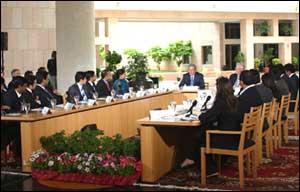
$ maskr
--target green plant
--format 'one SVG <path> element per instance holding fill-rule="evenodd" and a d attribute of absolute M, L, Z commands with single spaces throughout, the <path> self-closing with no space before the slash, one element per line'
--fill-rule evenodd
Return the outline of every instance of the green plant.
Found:
<path fill-rule="evenodd" d="M 297 65 L 299 65 L 299 57 L 292 57 L 292 64 Z"/>
<path fill-rule="evenodd" d="M 245 61 L 245 57 L 244 52 L 243 54 L 240 50 L 234 58 L 234 62 L 239 63 L 244 63 Z"/>
<path fill-rule="evenodd" d="M 108 51 L 106 54 L 105 59 L 108 64 L 109 65 L 105 68 L 110 71 L 114 71 L 118 68 L 117 67 L 116 65 L 120 63 L 122 60 L 122 56 L 115 51 Z"/>
<path fill-rule="evenodd" d="M 182 40 L 172 43 L 169 44 L 168 48 L 172 57 L 172 59 L 174 59 L 176 63 L 178 68 L 180 67 L 180 66 L 183 62 L 183 57 L 186 56 L 192 56 L 193 51 L 192 47 L 192 43 L 189 39 L 189 41 L 183 41 Z"/>
<path fill-rule="evenodd" d="M 171 59 L 171 55 L 168 49 L 164 49 L 158 46 L 154 46 L 156 47 L 152 47 L 147 53 L 154 61 L 157 65 L 157 69 L 160 70 L 160 65 L 162 61 L 167 61 Z"/>
<path fill-rule="evenodd" d="M 261 58 L 264 63 L 266 64 L 270 62 L 270 60 L 274 58 L 273 52 L 274 50 L 274 48 L 268 48 L 264 53 L 262 56 L 262 58 Z"/>
<path fill-rule="evenodd" d="M 105 60 L 106 54 L 105 47 L 101 45 L 100 44 L 99 51 L 99 56 L 104 60 Z"/>
<path fill-rule="evenodd" d="M 267 36 L 269 31 L 270 26 L 269 26 L 267 21 L 262 21 L 264 22 L 258 23 L 256 25 L 256 31 L 260 33 L 260 35 L 265 36 Z"/>
<path fill-rule="evenodd" d="M 280 33 L 281 35 L 290 36 L 291 35 L 293 31 L 291 25 L 288 23 L 282 23 L 281 22 L 280 26 L 279 30 L 280 28 Z"/>
<path fill-rule="evenodd" d="M 262 63 L 262 60 L 259 58 L 255 58 L 254 60 L 254 64 L 256 69 L 260 69 L 259 68 Z"/>
<path fill-rule="evenodd" d="M 128 63 L 127 71 L 128 75 L 128 77 L 133 79 L 136 80 L 141 80 L 141 75 L 144 75 L 148 73 L 148 63 L 147 56 L 143 53 L 140 52 L 135 49 L 126 49 L 124 52 L 125 55 L 127 55 Z"/>
<path fill-rule="evenodd" d="M 272 64 L 276 65 L 281 63 L 280 59 L 278 58 L 273 58 L 272 60 Z"/>

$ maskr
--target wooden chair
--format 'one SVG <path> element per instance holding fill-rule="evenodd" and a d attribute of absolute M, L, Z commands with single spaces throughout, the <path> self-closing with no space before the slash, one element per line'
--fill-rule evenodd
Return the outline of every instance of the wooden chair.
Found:
<path fill-rule="evenodd" d="M 292 119 L 294 123 L 294 131 L 295 135 L 297 135 L 299 130 L 299 107 L 298 109 L 299 101 L 299 92 L 298 90 L 297 96 L 295 100 L 290 100 L 289 105 L 292 103 L 294 103 L 295 104 L 294 111 L 290 112 L 289 110 L 287 114 L 288 118 L 288 119 Z"/>
<path fill-rule="evenodd" d="M 277 130 L 277 134 L 278 146 L 281 147 L 282 145 L 282 139 L 284 136 L 284 142 L 287 143 L 288 143 L 288 123 L 287 118 L 285 119 L 283 119 L 283 113 L 286 117 L 289 107 L 290 94 L 288 95 L 286 95 L 282 96 L 279 108 L 278 115 L 278 119 L 275 126 L 276 126 Z"/>
<path fill-rule="evenodd" d="M 278 149 L 279 146 L 278 141 L 278 130 L 277 125 L 279 113 L 279 103 L 276 98 L 273 98 L 271 113 L 271 119 L 270 117 L 271 126 L 270 135 L 271 139 L 270 144 L 270 155 L 272 155 L 274 151 L 274 149 Z"/>
<path fill-rule="evenodd" d="M 257 175 L 256 168 L 256 146 L 255 142 L 256 142 L 257 133 L 256 132 L 260 122 L 261 106 L 252 108 L 250 113 L 245 113 L 243 121 L 241 131 L 231 131 L 209 130 L 206 133 L 206 147 L 201 148 L 201 185 L 204 186 L 206 185 L 206 154 L 229 155 L 238 157 L 239 168 L 240 188 L 244 188 L 244 157 L 246 154 L 247 166 L 247 171 L 250 175 L 252 168 L 252 174 L 255 179 Z M 210 148 L 210 135 L 213 134 L 237 135 L 240 135 L 240 140 L 238 148 L 239 149 L 233 150 L 217 148 Z M 250 147 L 245 148 L 245 143 L 250 140 L 254 141 L 254 144 L 249 146 Z"/>
<path fill-rule="evenodd" d="M 263 104 L 262 109 L 261 117 L 259 126 L 256 133 L 257 133 L 257 140 L 256 145 L 257 149 L 256 154 L 256 160 L 257 166 L 262 163 L 263 153 L 263 138 L 265 138 L 266 156 L 268 158 L 270 158 L 271 143 L 272 129 L 271 131 L 272 123 L 271 119 L 272 105 L 272 100 L 271 102 Z M 265 130 L 263 130 L 264 128 L 264 120 L 266 119 L 269 126 L 269 128 Z M 251 113 L 256 108 L 252 108 L 250 112 Z"/>

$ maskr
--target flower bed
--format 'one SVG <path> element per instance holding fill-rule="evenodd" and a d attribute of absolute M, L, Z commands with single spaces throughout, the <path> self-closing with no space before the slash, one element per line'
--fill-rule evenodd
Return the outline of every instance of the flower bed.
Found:
<path fill-rule="evenodd" d="M 103 185 L 130 185 L 137 181 L 141 174 L 142 168 L 142 163 L 136 159 L 133 155 L 137 149 L 132 142 L 122 140 L 121 136 L 115 136 L 115 138 L 106 137 L 98 138 L 100 132 L 91 134 L 88 130 L 86 133 L 75 132 L 74 134 L 69 137 L 65 137 L 63 132 L 46 138 L 41 139 L 42 147 L 49 150 L 39 150 L 33 153 L 32 154 L 29 160 L 32 167 L 32 178 L 39 180 L 50 180 L 68 182 L 73 182 Z M 80 142 L 80 148 L 76 149 L 74 141 L 78 141 L 88 135 L 95 136 Z M 58 153 L 59 150 L 67 151 L 66 152 Z M 71 143 L 73 147 L 66 147 Z M 89 153 L 82 153 L 82 151 L 89 151 Z"/>

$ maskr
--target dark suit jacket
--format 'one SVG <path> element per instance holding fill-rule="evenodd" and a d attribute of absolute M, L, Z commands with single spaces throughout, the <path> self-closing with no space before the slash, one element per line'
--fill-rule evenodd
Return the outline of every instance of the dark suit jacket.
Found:
<path fill-rule="evenodd" d="M 3 101 L 3 105 L 9 106 L 10 108 L 11 109 L 7 111 L 13 113 L 20 112 L 21 112 L 21 101 L 23 101 L 23 97 L 22 95 L 19 99 L 17 95 L 17 94 L 14 89 L 11 89 L 4 94 Z"/>
<path fill-rule="evenodd" d="M 86 86 L 87 90 L 89 94 L 93 95 L 94 92 L 96 92 L 96 86 L 93 82 L 93 86 L 88 82 L 87 81 Z"/>
<path fill-rule="evenodd" d="M 56 59 L 52 58 L 48 60 L 47 65 L 48 70 L 50 75 L 52 76 L 56 76 L 57 74 L 57 64 Z"/>
<path fill-rule="evenodd" d="M 32 109 L 35 108 L 39 108 L 40 106 L 41 105 L 36 102 L 36 97 L 33 91 L 32 93 L 27 90 L 23 93 L 24 100 L 28 103 L 30 103 L 30 105 Z"/>
<path fill-rule="evenodd" d="M 35 90 L 34 91 L 35 96 L 37 96 L 41 102 L 41 107 L 51 107 L 51 103 L 50 100 L 55 98 L 55 95 L 49 91 L 48 92 L 44 90 L 44 89 L 39 86 L 36 86 Z"/>
<path fill-rule="evenodd" d="M 112 88 L 110 84 L 111 83 L 107 83 L 109 84 L 109 90 L 106 84 L 102 78 L 100 81 L 99 80 L 96 87 L 98 94 L 99 97 L 104 97 L 111 96 L 111 88 Z"/>
<path fill-rule="evenodd" d="M 250 108 L 253 107 L 258 106 L 263 104 L 263 102 L 256 88 L 256 86 L 252 87 L 251 87 L 244 91 L 238 98 L 239 102 L 238 103 L 238 112 L 240 116 L 240 119 L 242 122 L 244 114 L 250 112 Z"/>
<path fill-rule="evenodd" d="M 259 84 L 255 86 L 260 96 L 262 101 L 264 102 L 262 103 L 267 103 L 272 101 L 273 99 L 273 95 L 272 90 L 268 88 L 262 84 Z"/>
<path fill-rule="evenodd" d="M 297 75 L 295 74 L 293 74 L 288 80 L 289 84 L 288 84 L 291 95 L 291 99 L 295 100 L 297 96 L 297 93 L 299 89 L 299 79 Z"/>
<path fill-rule="evenodd" d="M 234 85 L 237 79 L 238 75 L 235 73 L 233 74 L 231 74 L 229 78 L 232 85 Z"/>
<path fill-rule="evenodd" d="M 83 100 L 83 96 L 82 96 L 79 88 L 76 82 L 74 85 L 73 83 L 73 85 L 69 87 L 67 94 L 68 94 L 67 101 L 73 103 L 75 103 L 74 98 L 77 94 L 78 95 L 80 96 L 79 100 L 81 101 Z M 86 85 L 83 85 L 83 88 L 87 97 L 87 99 L 93 99 L 93 96 L 88 92 L 87 87 Z"/>
<path fill-rule="evenodd" d="M 214 129 L 225 131 L 239 131 L 241 130 L 240 123 L 241 123 L 239 115 L 237 112 L 231 112 L 226 102 L 225 103 L 225 98 L 216 98 L 216 99 L 212 108 L 210 109 L 205 113 L 202 113 L 199 117 L 200 122 L 201 120 L 201 126 L 203 126 L 209 129 L 212 129 L 212 127 L 216 127 Z M 240 138 L 239 136 L 235 135 L 212 135 L 211 138 L 211 146 L 215 148 L 232 149 L 237 149 L 239 144 Z M 212 125 L 213 123 L 217 123 L 217 125 Z"/>
<path fill-rule="evenodd" d="M 194 86 L 198 86 L 201 89 L 205 89 L 205 85 L 203 75 L 200 73 L 196 72 L 194 78 Z M 179 85 L 179 87 L 181 87 L 185 85 L 190 86 L 190 77 L 189 73 L 185 73 L 187 74 L 184 74 L 182 80 Z"/>

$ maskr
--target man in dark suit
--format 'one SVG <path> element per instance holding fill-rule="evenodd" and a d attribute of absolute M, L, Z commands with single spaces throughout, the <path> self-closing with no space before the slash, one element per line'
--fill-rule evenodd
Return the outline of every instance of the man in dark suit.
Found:
<path fill-rule="evenodd" d="M 244 69 L 245 68 L 244 65 L 240 64 L 236 64 L 235 71 L 235 73 L 231 74 L 229 80 L 230 78 L 230 81 L 233 87 L 236 83 L 237 86 L 239 86 L 239 77 L 241 73 Z"/>
<path fill-rule="evenodd" d="M 74 97 L 77 96 L 79 97 L 79 101 L 91 99 L 93 99 L 93 97 L 88 91 L 86 85 L 86 76 L 85 72 L 82 72 L 80 71 L 76 73 L 75 77 L 75 81 L 76 83 L 69 87 L 68 92 L 67 91 L 68 96 L 67 98 L 68 102 L 75 103 Z"/>
<path fill-rule="evenodd" d="M 7 92 L 4 96 L 3 101 L 3 105 L 8 107 L 8 112 L 16 113 L 17 112 L 21 112 L 21 103 L 23 102 L 24 98 L 22 94 L 25 92 L 27 86 L 25 78 L 20 76 L 16 76 L 12 81 L 12 85 L 15 86 Z"/>
<path fill-rule="evenodd" d="M 205 85 L 204 81 L 203 74 L 199 73 L 196 69 L 196 65 L 192 64 L 190 64 L 188 68 L 188 73 L 184 74 L 182 80 L 179 85 L 179 87 L 181 87 L 185 85 L 188 86 L 197 86 L 201 89 L 205 89 Z"/>
<path fill-rule="evenodd" d="M 52 57 L 48 60 L 47 64 L 48 72 L 49 70 L 50 81 L 54 89 L 57 89 L 57 78 L 56 80 L 57 74 L 57 68 L 56 55 L 56 51 L 52 51 L 51 56 Z"/>
<path fill-rule="evenodd" d="M 41 103 L 41 107 L 51 107 L 51 99 L 56 99 L 54 94 L 50 91 L 47 88 L 47 87 L 49 83 L 48 72 L 44 71 L 40 71 L 36 73 L 37 85 L 34 91 L 34 93 L 39 99 Z"/>
<path fill-rule="evenodd" d="M 112 87 L 110 83 L 112 79 L 112 75 L 110 71 L 106 70 L 102 71 L 101 75 L 101 79 L 97 84 L 96 89 L 97 87 L 98 96 L 100 97 L 104 97 L 111 96 L 111 91 Z"/>
<path fill-rule="evenodd" d="M 86 84 L 87 90 L 92 96 L 96 91 L 97 93 L 96 88 L 95 82 L 97 78 L 94 71 L 88 71 L 86 73 L 86 77 L 87 81 Z"/>
<path fill-rule="evenodd" d="M 296 72 L 295 68 L 293 64 L 287 64 L 284 66 L 286 74 L 288 77 L 288 84 L 289 90 L 291 94 L 291 100 L 295 100 L 296 99 L 299 88 L 299 77 L 294 73 Z M 289 111 L 293 111 L 294 109 L 294 103 L 291 103 Z"/>
<path fill-rule="evenodd" d="M 11 72 L 11 78 L 12 78 L 11 82 L 8 83 L 8 91 L 10 89 L 14 89 L 14 86 L 12 84 L 14 77 L 21 76 L 21 72 L 20 69 L 13 69 Z"/>
<path fill-rule="evenodd" d="M 272 101 L 273 99 L 273 94 L 271 89 L 267 87 L 263 84 L 261 83 L 259 71 L 255 69 L 251 69 L 250 71 L 252 75 L 253 79 L 253 84 L 255 84 L 255 86 L 263 102 L 263 103 L 267 103 Z"/>
<path fill-rule="evenodd" d="M 36 97 L 34 93 L 34 90 L 36 86 L 36 77 L 33 75 L 28 75 L 26 78 L 27 83 L 27 87 L 25 92 L 23 94 L 24 98 L 27 103 L 30 103 L 31 108 L 39 108 L 41 103 Z"/>
<path fill-rule="evenodd" d="M 250 108 L 253 107 L 258 106 L 263 104 L 263 102 L 257 90 L 253 81 L 253 77 L 250 71 L 249 70 L 245 70 L 241 73 L 240 78 L 240 83 L 243 90 L 241 92 L 238 98 L 238 112 L 240 116 L 241 121 L 242 121 L 244 114 L 250 112 Z"/>

